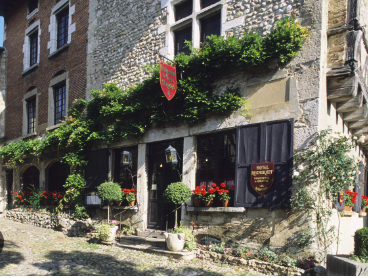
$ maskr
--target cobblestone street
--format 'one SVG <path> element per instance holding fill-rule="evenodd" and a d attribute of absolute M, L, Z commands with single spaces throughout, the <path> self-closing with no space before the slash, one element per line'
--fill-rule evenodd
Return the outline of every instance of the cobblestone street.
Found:
<path fill-rule="evenodd" d="M 198 260 L 186 261 L 180 261 L 162 256 L 133 250 L 124 249 L 114 246 L 107 246 L 96 243 L 90 243 L 87 238 L 74 238 L 66 237 L 60 232 L 19 223 L 0 218 L 0 230 L 4 237 L 5 243 L 3 250 L 0 254 L 0 275 L 115 275 L 186 275 L 190 276 L 201 275 L 259 275 L 246 269 Z"/>

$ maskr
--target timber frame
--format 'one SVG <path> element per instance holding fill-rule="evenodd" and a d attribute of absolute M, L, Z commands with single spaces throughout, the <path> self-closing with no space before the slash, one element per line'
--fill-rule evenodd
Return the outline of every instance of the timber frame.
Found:
<path fill-rule="evenodd" d="M 367 84 L 365 84 L 364 76 L 367 74 L 368 58 L 366 60 L 364 65 L 360 65 L 361 57 L 361 46 L 362 40 L 367 52 L 368 49 L 368 37 L 360 21 L 359 17 L 361 5 L 361 0 L 348 0 L 347 9 L 347 17 L 345 25 L 334 28 L 328 30 L 327 34 L 329 37 L 339 33 L 346 33 L 345 50 L 345 59 L 344 64 L 338 65 L 334 65 L 327 74 L 327 98 L 329 102 L 336 102 L 336 111 L 342 114 L 344 124 L 348 126 L 348 130 L 354 135 L 363 135 L 368 139 L 368 101 Z M 368 153 L 368 142 L 360 144 L 364 153 Z"/>

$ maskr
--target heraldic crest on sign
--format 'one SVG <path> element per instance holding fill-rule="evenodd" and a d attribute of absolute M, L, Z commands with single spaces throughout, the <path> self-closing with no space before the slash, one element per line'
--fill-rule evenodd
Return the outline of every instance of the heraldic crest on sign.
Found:
<path fill-rule="evenodd" d="M 251 179 L 250 181 L 253 188 L 258 194 L 263 195 L 270 189 L 273 184 L 274 180 L 274 170 L 275 166 L 273 161 L 269 163 L 252 163 L 251 166 Z"/>
<path fill-rule="evenodd" d="M 177 89 L 177 84 L 176 67 L 172 66 L 169 65 L 161 61 L 160 64 L 160 81 L 161 87 L 167 99 L 170 100 L 174 97 Z"/>

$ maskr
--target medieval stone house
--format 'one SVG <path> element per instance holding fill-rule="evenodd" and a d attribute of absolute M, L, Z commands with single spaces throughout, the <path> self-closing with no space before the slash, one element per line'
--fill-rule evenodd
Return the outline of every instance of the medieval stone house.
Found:
<path fill-rule="evenodd" d="M 0 110 L 5 120 L 5 142 L 42 135 L 45 131 L 56 128 L 75 98 L 91 99 L 90 90 L 103 88 L 103 83 L 114 82 L 123 90 L 149 76 L 143 66 L 159 63 L 159 53 L 170 60 L 178 53 L 185 50 L 183 41 L 188 40 L 198 48 L 208 35 L 239 36 L 250 29 L 264 36 L 271 31 L 276 21 L 286 16 L 295 16 L 300 23 L 310 29 L 311 35 L 304 45 L 299 55 L 283 68 L 271 64 L 263 72 L 239 72 L 224 76 L 213 84 L 216 94 L 221 94 L 227 86 L 239 87 L 241 93 L 249 101 L 251 117 L 244 117 L 239 111 L 227 116 L 210 115 L 205 123 L 192 125 L 176 123 L 147 131 L 142 138 L 123 140 L 110 145 L 100 145 L 91 153 L 86 171 L 86 201 L 93 216 L 98 217 L 107 212 L 99 205 L 90 205 L 95 186 L 108 179 L 120 182 L 124 188 L 135 186 L 137 190 L 137 206 L 122 212 L 124 223 L 134 225 L 143 236 L 148 229 L 163 230 L 172 226 L 171 208 L 163 203 L 162 194 L 168 184 L 180 179 L 192 189 L 199 185 L 224 182 L 233 194 L 232 207 L 195 208 L 191 202 L 181 209 L 181 220 L 183 224 L 195 223 L 198 228 L 195 232 L 199 240 L 208 235 L 214 239 L 237 242 L 248 246 L 268 244 L 273 247 L 290 246 L 295 239 L 295 235 L 311 223 L 305 212 L 288 210 L 284 205 L 293 193 L 291 176 L 276 177 L 275 185 L 267 194 L 260 196 L 250 188 L 247 176 L 251 163 L 274 161 L 280 172 L 291 170 L 293 154 L 300 149 L 306 148 L 316 131 L 332 126 L 333 130 L 353 134 L 367 134 L 367 18 L 363 15 L 368 9 L 367 0 L 170 0 L 89 0 L 31 1 L 11 0 L 2 7 L 6 25 L 3 58 L 7 59 L 6 82 L 1 95 L 6 96 L 5 111 Z M 48 160 L 31 161 L 16 171 L 3 170 L 1 175 L 3 206 L 12 200 L 5 195 L 29 183 L 38 182 L 40 188 L 51 189 L 50 186 L 61 186 L 69 170 L 62 167 L 55 152 Z M 341 218 L 341 242 L 338 251 L 345 254 L 351 251 L 351 234 L 358 228 L 364 226 L 364 218 L 355 215 Z M 181 159 L 179 174 L 166 166 L 164 152 L 169 145 L 175 147 Z M 120 165 L 122 150 L 131 151 L 133 159 L 133 181 Z M 368 148 L 362 145 L 354 152 L 365 162 L 364 151 Z M 122 208 L 115 207 L 114 214 Z"/>

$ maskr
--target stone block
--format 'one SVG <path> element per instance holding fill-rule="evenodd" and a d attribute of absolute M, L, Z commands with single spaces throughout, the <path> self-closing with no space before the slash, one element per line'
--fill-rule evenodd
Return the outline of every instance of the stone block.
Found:
<path fill-rule="evenodd" d="M 366 263 L 360 263 L 353 260 L 348 259 L 348 255 L 327 255 L 327 275 L 330 276 L 368 276 L 368 264 Z"/>

